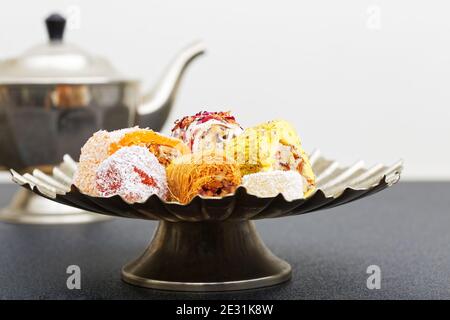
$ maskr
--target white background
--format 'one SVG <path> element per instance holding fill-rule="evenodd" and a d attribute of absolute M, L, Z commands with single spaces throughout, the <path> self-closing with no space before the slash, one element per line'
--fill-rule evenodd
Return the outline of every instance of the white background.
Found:
<path fill-rule="evenodd" d="M 266 1 L 213 1 L 209 0 L 171 1 L 86 1 L 32 1 L 2 1 L 0 13 L 0 58 L 17 55 L 34 44 L 47 41 L 43 21 L 48 12 L 57 11 L 70 15 L 71 24 L 66 32 L 66 40 L 78 44 L 90 52 L 107 56 L 122 73 L 142 79 L 145 87 L 151 86 L 176 51 L 191 40 L 200 38 L 206 41 L 209 53 L 191 66 L 183 84 L 176 104 L 165 129 L 178 117 L 201 110 L 232 110 L 244 127 L 274 118 L 286 118 L 296 126 L 307 150 L 319 147 L 326 154 L 345 164 L 364 158 L 369 166 L 377 162 L 395 162 L 399 157 L 405 160 L 404 179 L 450 179 L 450 173 L 450 32 L 450 1 L 364 0 Z"/>

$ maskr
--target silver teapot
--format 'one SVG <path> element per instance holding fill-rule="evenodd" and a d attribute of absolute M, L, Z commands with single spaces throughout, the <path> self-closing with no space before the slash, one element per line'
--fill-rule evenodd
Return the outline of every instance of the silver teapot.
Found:
<path fill-rule="evenodd" d="M 106 59 L 88 54 L 78 47 L 62 40 L 66 21 L 61 15 L 53 14 L 46 19 L 49 42 L 31 48 L 19 57 L 0 62 L 0 165 L 18 170 L 23 172 L 32 167 L 47 168 L 58 163 L 65 154 L 70 154 L 74 159 L 78 159 L 81 145 L 98 129 L 110 130 L 137 125 L 159 130 L 165 122 L 173 103 L 181 77 L 189 63 L 205 51 L 203 43 L 195 42 L 180 52 L 171 63 L 155 87 L 148 92 L 141 94 L 138 81 L 124 77 Z"/>
<path fill-rule="evenodd" d="M 34 173 L 44 177 L 49 174 L 53 166 L 59 163 L 65 154 L 69 154 L 73 159 L 78 159 L 81 145 L 96 131 L 100 129 L 112 130 L 135 125 L 159 130 L 164 123 L 172 106 L 181 78 L 190 62 L 206 51 L 202 42 L 195 42 L 180 52 L 168 67 L 156 86 L 148 92 L 142 94 L 139 87 L 139 81 L 124 77 L 106 59 L 91 55 L 78 47 L 62 40 L 66 21 L 61 15 L 53 14 L 45 20 L 49 37 L 48 43 L 35 46 L 16 58 L 0 61 L 0 168 L 12 168 L 24 174 L 34 168 Z M 25 189 L 21 189 L 16 194 L 8 206 L 0 210 L 0 221 L 20 223 L 46 224 L 85 223 L 108 219 L 106 217 L 59 204 L 37 196 Z"/>

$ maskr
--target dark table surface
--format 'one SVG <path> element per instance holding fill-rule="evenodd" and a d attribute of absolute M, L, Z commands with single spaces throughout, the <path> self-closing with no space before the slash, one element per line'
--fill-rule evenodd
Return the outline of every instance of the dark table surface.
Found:
<path fill-rule="evenodd" d="M 371 197 L 346 205 L 317 213 L 278 219 L 270 219 L 257 222 L 257 226 L 266 244 L 275 254 L 289 262 L 293 269 L 293 277 L 291 281 L 281 285 L 262 289 L 223 293 L 180 293 L 140 288 L 129 285 L 121 281 L 120 272 L 122 265 L 139 255 L 148 244 L 156 223 L 118 218 L 108 222 L 83 225 L 61 226 L 37 226 L 0 223 L 0 299 L 132 299 L 302 299 L 450 299 L 450 183 L 440 182 L 409 182 L 396 185 Z M 68 265 L 78 265 L 81 269 L 81 290 L 68 290 L 66 284 L 67 276 L 66 269 Z M 369 290 L 366 285 L 367 275 L 366 270 L 369 265 L 378 265 L 381 270 L 381 289 Z M 4 206 L 17 188 L 13 185 L 0 185 L 0 206 Z"/>

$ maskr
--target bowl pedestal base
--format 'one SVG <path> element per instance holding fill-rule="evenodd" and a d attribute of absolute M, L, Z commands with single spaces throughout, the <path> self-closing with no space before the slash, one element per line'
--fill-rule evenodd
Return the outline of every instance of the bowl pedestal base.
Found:
<path fill-rule="evenodd" d="M 34 224 L 40 224 L 44 225 L 53 224 L 75 224 L 111 220 L 111 217 L 88 212 L 83 210 L 68 206 L 49 200 L 34 193 L 26 189 L 21 188 L 21 189 L 17 191 L 10 203 L 7 207 L 0 209 L 0 221 L 13 223 Z"/>
<path fill-rule="evenodd" d="M 122 270 L 122 277 L 125 282 L 139 286 L 157 289 L 181 291 L 222 291 L 248 289 L 274 285 L 289 280 L 291 276 L 291 268 L 289 264 L 272 254 L 259 237 L 253 222 L 249 221 L 183 222 L 171 222 L 161 221 L 148 248 L 139 258 L 125 266 Z"/>

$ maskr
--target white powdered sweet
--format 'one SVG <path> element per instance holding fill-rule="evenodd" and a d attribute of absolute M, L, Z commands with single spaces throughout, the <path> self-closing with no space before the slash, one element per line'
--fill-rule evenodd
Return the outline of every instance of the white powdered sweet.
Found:
<path fill-rule="evenodd" d="M 138 146 L 132 146 L 122 148 L 110 156 L 99 165 L 96 172 L 96 188 L 100 196 L 107 197 L 115 195 L 119 195 L 126 201 L 130 203 L 139 202 L 145 202 L 151 195 L 156 194 L 162 199 L 166 199 L 168 189 L 165 168 L 160 164 L 158 160 L 147 148 Z"/>
<path fill-rule="evenodd" d="M 303 188 L 305 181 L 303 177 L 296 171 L 289 171 L 273 170 L 275 171 L 259 172 L 243 176 L 242 180 L 242 184 L 246 189 L 248 193 L 263 198 L 270 197 L 274 197 L 281 193 L 287 201 L 291 201 L 297 199 L 303 198 Z"/>
<path fill-rule="evenodd" d="M 138 130 L 138 126 L 133 128 L 129 128 L 117 130 L 110 132 L 103 130 L 97 131 L 85 144 L 81 149 L 81 153 L 78 166 L 74 176 L 74 183 L 80 190 L 82 192 L 88 195 L 94 196 L 98 196 L 99 194 L 96 188 L 95 182 L 97 169 L 100 163 L 106 159 L 109 155 L 108 150 L 111 143 L 119 141 L 126 133 Z"/>

